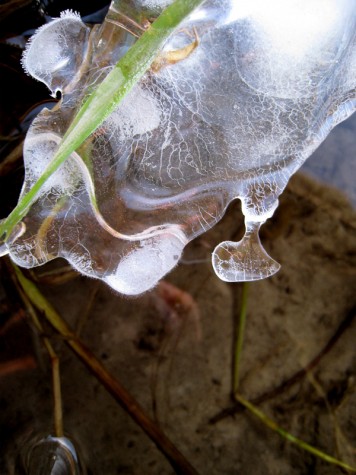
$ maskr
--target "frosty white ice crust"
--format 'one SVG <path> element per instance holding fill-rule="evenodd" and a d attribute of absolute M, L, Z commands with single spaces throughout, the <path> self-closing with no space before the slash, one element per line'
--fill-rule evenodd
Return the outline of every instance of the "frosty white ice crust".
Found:
<path fill-rule="evenodd" d="M 210 228 L 221 219 L 229 203 L 236 198 L 241 199 L 246 228 L 245 235 L 240 242 L 223 242 L 214 249 L 212 260 L 215 271 L 221 279 L 232 282 L 261 279 L 276 273 L 280 266 L 262 248 L 258 234 L 260 226 L 271 216 L 290 177 L 325 138 L 332 128 L 351 114 L 356 108 L 356 0 L 206 0 L 180 27 L 166 44 L 156 67 L 148 71 L 120 105 L 47 182 L 18 232 L 5 245 L 13 261 L 24 267 L 38 266 L 58 256 L 64 257 L 83 274 L 103 280 L 119 292 L 129 295 L 139 294 L 151 288 L 176 265 L 186 244 Z M 91 29 L 76 14 L 68 12 L 38 30 L 28 46 L 23 62 L 28 73 L 48 86 L 54 96 L 60 90 L 63 99 L 52 111 L 44 109 L 33 122 L 24 145 L 25 181 L 22 194 L 28 191 L 49 162 L 83 99 L 98 82 L 102 80 L 134 41 L 140 28 L 127 31 L 127 4 L 123 1 L 114 0 L 104 23 Z M 136 22 L 142 21 L 142 12 L 149 17 L 171 2 L 147 1 L 134 1 L 137 15 Z M 170 61 L 172 51 L 183 51 L 179 61 Z M 197 38 L 199 43 L 187 55 L 183 53 Z"/>

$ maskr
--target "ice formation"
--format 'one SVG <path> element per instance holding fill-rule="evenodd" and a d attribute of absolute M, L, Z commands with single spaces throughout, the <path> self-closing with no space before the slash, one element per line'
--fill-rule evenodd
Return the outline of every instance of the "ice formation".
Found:
<path fill-rule="evenodd" d="M 333 127 L 352 113 L 356 105 L 356 1 L 350 0 L 206 0 L 169 39 L 156 63 L 112 114 L 48 181 L 23 222 L 6 244 L 6 250 L 14 261 L 24 267 L 38 266 L 58 256 L 64 257 L 83 274 L 104 280 L 115 290 L 128 295 L 138 294 L 151 288 L 176 265 L 187 243 L 210 228 L 221 219 L 229 203 L 236 198 L 241 199 L 246 228 L 245 235 L 240 242 L 223 242 L 214 249 L 212 260 L 217 276 L 226 281 L 257 280 L 274 274 L 280 267 L 262 248 L 258 234 L 260 226 L 271 216 L 290 177 L 324 139 Z M 29 44 L 23 61 L 27 72 L 48 86 L 54 96 L 59 90 L 63 97 L 55 109 L 42 111 L 31 125 L 24 146 L 25 181 L 22 193 L 28 191 L 48 163 L 84 97 L 102 79 L 136 39 L 143 25 L 171 1 L 136 0 L 132 2 L 114 0 L 103 24 L 88 28 L 75 13 L 68 12 L 38 30 Z M 197 39 L 199 44 L 178 60 L 169 61 L 173 50 L 175 58 Z"/>

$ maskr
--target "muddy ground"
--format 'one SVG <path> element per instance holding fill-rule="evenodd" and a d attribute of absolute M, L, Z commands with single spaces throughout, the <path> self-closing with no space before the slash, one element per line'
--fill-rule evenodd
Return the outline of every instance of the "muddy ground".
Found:
<path fill-rule="evenodd" d="M 130 391 L 173 441 L 201 475 L 236 474 L 334 475 L 346 472 L 295 447 L 265 426 L 251 414 L 234 404 L 231 397 L 234 337 L 239 314 L 242 284 L 225 284 L 215 276 L 210 261 L 210 252 L 223 239 L 238 239 L 242 234 L 241 212 L 236 202 L 218 226 L 189 245 L 182 264 L 177 267 L 158 288 L 136 299 L 122 298 L 100 283 L 79 276 L 62 285 L 42 284 L 41 288 L 62 315 L 75 327 L 80 321 L 81 337 L 110 370 Z M 356 414 L 355 360 L 356 312 L 356 213 L 337 192 L 297 174 L 291 181 L 273 218 L 263 227 L 262 240 L 269 253 L 283 265 L 281 271 L 270 279 L 249 284 L 247 324 L 241 366 L 240 392 L 248 400 L 257 402 L 260 409 L 295 436 L 355 466 Z M 63 341 L 52 335 L 51 339 L 60 355 L 61 365 L 65 431 L 78 445 L 90 474 L 165 475 L 175 473 L 155 446 L 68 349 Z M 1 439 L 0 474 L 19 474 L 17 463 L 26 440 L 52 432 L 52 403 L 50 365 L 39 339 L 27 323 L 9 314 L 17 307 L 7 288 L 1 295 L 3 330 L 0 334 L 1 363 L 22 359 L 23 365 L 11 367 L 0 376 L 0 435 Z M 55 266 L 51 264 L 36 271 L 37 275 L 44 274 Z M 167 299 L 166 292 L 173 292 L 173 299 Z"/>

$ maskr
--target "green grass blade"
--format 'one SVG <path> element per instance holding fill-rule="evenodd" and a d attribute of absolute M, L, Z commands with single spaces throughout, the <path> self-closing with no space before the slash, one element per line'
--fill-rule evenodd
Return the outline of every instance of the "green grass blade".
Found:
<path fill-rule="evenodd" d="M 176 0 L 168 6 L 121 59 L 96 89 L 92 92 L 74 118 L 49 165 L 30 190 L 22 196 L 17 205 L 7 218 L 0 223 L 0 241 L 6 241 L 15 227 L 27 213 L 36 199 L 41 188 L 52 174 L 59 168 L 72 152 L 76 150 L 100 125 L 113 111 L 149 68 L 167 39 L 181 22 L 197 7 L 205 0 Z"/>
<path fill-rule="evenodd" d="M 240 366 L 242 354 L 243 345 L 245 330 L 247 311 L 248 296 L 249 282 L 242 282 L 242 290 L 241 305 L 238 325 L 236 325 L 236 335 L 235 348 L 234 361 L 233 384 L 233 394 L 237 394 L 240 380 Z"/>
<path fill-rule="evenodd" d="M 245 399 L 241 395 L 237 394 L 235 396 L 236 400 L 246 408 L 259 419 L 268 427 L 279 434 L 284 438 L 290 442 L 296 445 L 300 448 L 329 463 L 340 467 L 344 469 L 352 472 L 356 472 L 356 468 L 351 466 L 344 462 L 337 459 L 314 447 L 300 439 L 294 436 L 282 428 L 278 426 L 275 422 L 266 415 L 254 405 Z"/>

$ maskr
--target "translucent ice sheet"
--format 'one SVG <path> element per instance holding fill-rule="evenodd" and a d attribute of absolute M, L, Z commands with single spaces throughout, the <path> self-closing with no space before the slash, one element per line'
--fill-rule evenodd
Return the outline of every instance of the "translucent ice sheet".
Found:
<path fill-rule="evenodd" d="M 61 255 L 82 273 L 103 280 L 120 293 L 135 295 L 150 289 L 176 265 L 187 243 L 210 228 L 221 219 L 229 203 L 237 197 L 241 200 L 247 229 L 241 242 L 223 242 L 215 248 L 212 258 L 214 269 L 221 279 L 232 282 L 265 278 L 277 272 L 280 266 L 262 248 L 258 234 L 260 226 L 272 215 L 278 204 L 278 198 L 292 175 L 324 139 L 334 126 L 352 114 L 356 105 L 356 0 L 206 0 L 171 36 L 150 70 L 106 120 L 45 184 L 38 199 L 2 250 L 21 266 L 34 267 Z M 129 2 L 114 0 L 103 24 L 89 29 L 75 13 L 68 12 L 38 30 L 28 47 L 23 61 L 27 72 L 47 85 L 54 96 L 61 92 L 62 98 L 55 109 L 42 111 L 31 125 L 24 147 L 25 181 L 22 194 L 28 191 L 44 170 L 87 94 L 103 79 L 141 33 L 170 1 L 141 1 Z"/>

